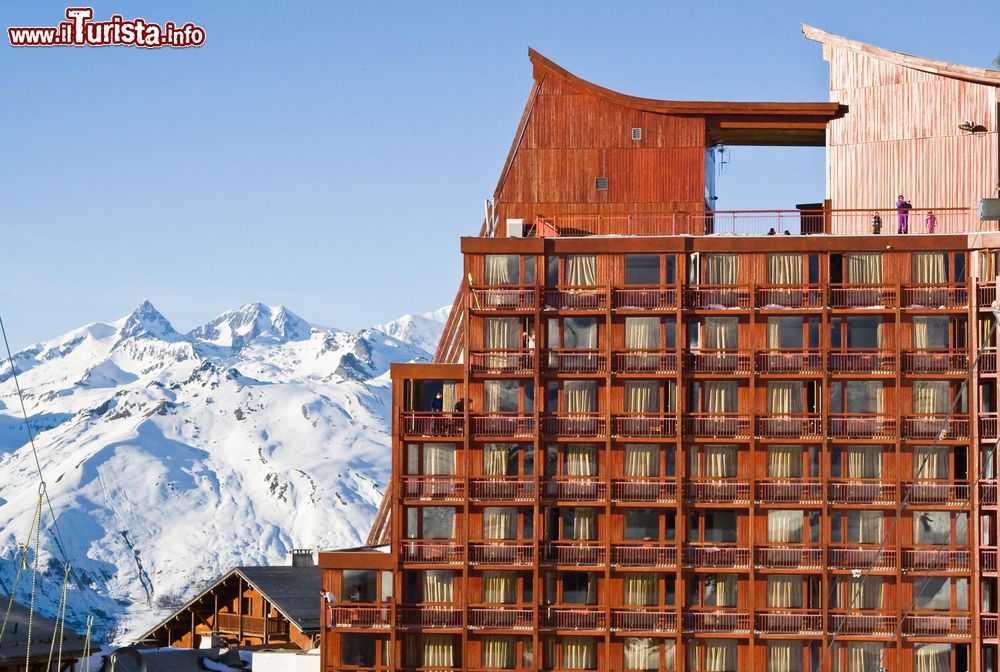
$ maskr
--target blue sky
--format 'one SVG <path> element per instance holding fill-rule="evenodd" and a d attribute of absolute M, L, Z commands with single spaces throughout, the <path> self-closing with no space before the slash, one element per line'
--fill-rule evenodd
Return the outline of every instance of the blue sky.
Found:
<path fill-rule="evenodd" d="M 0 166 L 0 225 L 4 233 L 0 311 L 16 348 L 90 322 L 115 320 L 147 296 L 181 331 L 190 329 L 231 307 L 252 301 L 282 303 L 312 322 L 351 329 L 450 303 L 461 274 L 459 237 L 477 232 L 531 84 L 528 44 L 585 79 L 636 95 L 670 99 L 731 100 L 827 100 L 828 70 L 819 46 L 801 37 L 801 21 L 879 46 L 987 68 L 1000 47 L 998 3 L 878 2 L 379 2 L 118 2 L 93 3 L 97 20 L 118 13 L 161 23 L 191 21 L 205 27 L 208 39 L 201 49 L 69 48 L 14 50 L 4 38 L 0 51 L 0 117 L 4 160 Z M 720 208 L 775 208 L 823 198 L 823 150 L 735 150 L 719 182 Z M 2 26 L 56 25 L 67 5 L 36 0 L 3 3 Z"/>

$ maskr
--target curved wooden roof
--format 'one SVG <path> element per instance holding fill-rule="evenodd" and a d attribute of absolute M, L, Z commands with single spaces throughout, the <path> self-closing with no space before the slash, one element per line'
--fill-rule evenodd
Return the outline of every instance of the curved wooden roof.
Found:
<path fill-rule="evenodd" d="M 1000 71 L 954 64 L 928 58 L 893 51 L 830 33 L 803 23 L 801 29 L 805 38 L 827 45 L 861 53 L 868 56 L 904 67 L 920 71 L 991 86 L 1000 86 Z"/>

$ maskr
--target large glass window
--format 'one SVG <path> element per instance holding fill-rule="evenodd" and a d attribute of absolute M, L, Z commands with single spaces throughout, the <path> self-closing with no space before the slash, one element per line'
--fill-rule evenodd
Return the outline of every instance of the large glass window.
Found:
<path fill-rule="evenodd" d="M 413 539 L 450 539 L 455 537 L 455 507 L 438 507 L 411 507 L 406 510 L 406 538 Z"/>
<path fill-rule="evenodd" d="M 931 610 L 968 610 L 968 578 L 953 578 L 938 576 L 918 576 L 913 578 L 913 604 L 916 609 Z"/>
<path fill-rule="evenodd" d="M 625 255 L 625 285 L 660 285 L 660 255 L 648 254 Z"/>
<path fill-rule="evenodd" d="M 624 540 L 630 540 L 647 541 L 660 539 L 660 510 L 648 508 L 629 508 L 624 511 Z"/>
<path fill-rule="evenodd" d="M 353 570 L 345 569 L 342 574 L 343 590 L 343 599 L 348 602 L 358 602 L 367 603 L 376 601 L 377 587 L 377 575 L 375 570 Z"/>

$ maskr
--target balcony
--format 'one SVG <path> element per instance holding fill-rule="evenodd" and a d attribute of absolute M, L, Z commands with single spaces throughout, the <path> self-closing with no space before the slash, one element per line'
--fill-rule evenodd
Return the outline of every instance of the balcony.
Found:
<path fill-rule="evenodd" d="M 612 416 L 612 434 L 617 437 L 638 438 L 676 437 L 677 433 L 677 419 L 675 414 L 657 414 L 641 413 L 639 414 L 625 414 Z"/>
<path fill-rule="evenodd" d="M 968 549 L 944 548 L 911 548 L 902 550 L 903 564 L 902 569 L 911 571 L 944 572 L 948 571 L 963 572 L 971 572 L 971 554 Z"/>
<path fill-rule="evenodd" d="M 751 371 L 753 360 L 750 353 L 735 349 L 703 349 L 686 353 L 686 367 L 690 373 L 703 374 L 738 375 L 749 375 Z"/>
<path fill-rule="evenodd" d="M 763 477 L 767 479 L 756 482 L 756 501 L 765 504 L 788 504 L 809 503 L 818 504 L 824 502 L 822 483 L 818 481 L 785 480 Z"/>
<path fill-rule="evenodd" d="M 829 416 L 829 437 L 843 439 L 872 439 L 893 440 L 896 435 L 896 421 L 894 417 L 884 415 L 860 413 L 856 414 L 838 414 Z"/>
<path fill-rule="evenodd" d="M 498 605 L 494 605 L 486 607 L 468 607 L 468 629 L 483 630 L 530 630 L 534 629 L 535 619 L 534 610 L 530 608 L 524 609 L 519 609 Z"/>
<path fill-rule="evenodd" d="M 988 348 L 984 348 L 979 360 L 979 373 L 997 373 L 997 348 L 993 347 Z"/>
<path fill-rule="evenodd" d="M 634 477 L 626 480 L 614 480 L 611 485 L 612 500 L 618 502 L 640 503 L 647 502 L 659 502 L 663 503 L 676 502 L 677 496 L 677 483 L 675 479 L 666 479 Z"/>
<path fill-rule="evenodd" d="M 529 543 L 494 541 L 477 541 L 469 543 L 469 565 L 527 566 L 534 565 L 535 554 L 534 545 Z"/>
<path fill-rule="evenodd" d="M 726 546 L 688 545 L 683 548 L 683 565 L 690 567 L 717 568 L 749 568 L 751 557 L 750 549 L 744 548 L 738 548 L 734 546 Z"/>
<path fill-rule="evenodd" d="M 934 439 L 945 440 L 960 440 L 969 438 L 969 417 L 955 416 L 950 417 L 946 414 L 928 414 L 902 416 L 902 437 L 908 439 L 930 440 Z"/>
<path fill-rule="evenodd" d="M 756 352 L 756 370 L 762 374 L 779 374 L 790 375 L 814 373 L 818 374 L 824 372 L 823 359 L 821 352 L 817 350 L 797 350 L 769 349 Z"/>
<path fill-rule="evenodd" d="M 888 636 L 894 635 L 896 628 L 896 620 L 894 616 L 878 614 L 865 614 L 830 614 L 829 629 L 842 635 L 855 636 L 867 636 L 871 635 Z"/>
<path fill-rule="evenodd" d="M 463 500 L 465 491 L 464 480 L 453 476 L 402 476 L 402 498 L 409 499 L 450 501 Z"/>
<path fill-rule="evenodd" d="M 684 484 L 684 499 L 688 502 L 703 504 L 750 504 L 750 482 L 732 479 L 687 479 Z"/>
<path fill-rule="evenodd" d="M 404 562 L 424 564 L 461 564 L 464 560 L 464 549 L 462 544 L 445 542 L 414 542 L 404 541 L 401 545 L 401 558 Z"/>
<path fill-rule="evenodd" d="M 556 289 L 550 289 L 545 292 L 545 309 L 560 310 L 591 311 L 606 311 L 608 306 L 607 293 L 604 289 L 592 287 L 563 287 Z"/>
<path fill-rule="evenodd" d="M 894 504 L 897 500 L 897 487 L 895 482 L 889 481 L 877 481 L 852 479 L 843 481 L 829 481 L 827 498 L 831 503 L 842 504 L 871 505 L 887 505 Z"/>
<path fill-rule="evenodd" d="M 984 480 L 979 482 L 979 496 L 980 504 L 990 506 L 997 506 L 997 480 Z"/>
<path fill-rule="evenodd" d="M 498 286 L 496 287 L 484 287 L 472 289 L 468 294 L 468 306 L 471 311 L 534 311 L 537 307 L 537 294 L 534 286 Z"/>
<path fill-rule="evenodd" d="M 998 425 L 996 413 L 979 413 L 979 439 L 994 439 L 998 438 Z"/>
<path fill-rule="evenodd" d="M 283 637 L 288 637 L 288 622 L 284 619 L 259 617 L 228 613 L 218 613 L 215 628 L 219 633 L 230 634 L 240 634 L 256 637 L 270 637 L 274 636 Z"/>
<path fill-rule="evenodd" d="M 476 437 L 483 438 L 493 437 L 500 438 L 530 438 L 534 435 L 535 423 L 534 416 L 525 414 L 508 414 L 493 413 L 489 414 L 479 415 L 471 417 L 472 432 Z"/>
<path fill-rule="evenodd" d="M 921 284 L 917 285 L 910 284 L 901 286 L 901 307 L 905 309 L 947 309 L 964 308 L 968 306 L 968 290 L 964 284 L 942 285 L 938 284 L 934 285 Z"/>
<path fill-rule="evenodd" d="M 570 373 L 602 373 L 607 372 L 608 361 L 606 355 L 603 351 L 594 349 L 547 349 L 543 355 L 546 369 L 553 372 Z"/>
<path fill-rule="evenodd" d="M 756 308 L 763 310 L 813 309 L 824 308 L 824 297 L 822 289 L 818 286 L 802 285 L 777 285 L 779 286 L 757 287 Z"/>
<path fill-rule="evenodd" d="M 981 571 L 994 573 L 998 571 L 998 552 L 996 548 L 985 548 L 980 550 L 980 569 Z"/>
<path fill-rule="evenodd" d="M 606 548 L 603 544 L 595 542 L 546 542 L 542 548 L 543 562 L 564 566 L 604 566 L 607 560 Z"/>
<path fill-rule="evenodd" d="M 347 628 L 381 629 L 390 627 L 391 610 L 388 606 L 374 607 L 357 606 L 345 607 L 341 606 L 333 609 L 333 627 Z"/>
<path fill-rule="evenodd" d="M 617 352 L 612 354 L 612 369 L 614 373 L 629 374 L 668 374 L 677 372 L 678 357 L 676 351 L 670 350 L 637 350 L 639 351 Z"/>
<path fill-rule="evenodd" d="M 757 436 L 763 438 L 771 438 L 775 439 L 786 438 L 792 439 L 799 438 L 819 438 L 824 436 L 822 416 L 818 414 L 806 414 L 804 415 L 773 415 L 758 417 L 757 422 Z"/>
<path fill-rule="evenodd" d="M 605 436 L 607 430 L 605 417 L 597 413 L 563 413 L 556 415 L 549 415 L 542 418 L 544 434 L 551 436 L 582 437 L 592 438 Z"/>
<path fill-rule="evenodd" d="M 606 628 L 606 614 L 605 610 L 589 609 L 581 609 L 549 607 L 541 609 L 541 627 L 568 630 L 597 630 Z"/>
<path fill-rule="evenodd" d="M 971 626 L 972 620 L 968 614 L 960 615 L 917 615 L 911 614 L 905 616 L 902 625 L 903 636 L 934 637 L 942 638 L 959 637 L 967 637 L 971 635 Z"/>
<path fill-rule="evenodd" d="M 962 350 L 942 349 L 903 350 L 901 357 L 901 368 L 903 373 L 912 374 L 935 374 L 962 375 L 966 374 L 969 366 L 969 356 L 967 352 Z"/>
<path fill-rule="evenodd" d="M 453 416 L 440 413 L 404 411 L 400 418 L 402 433 L 407 436 L 436 438 L 441 437 L 461 437 L 464 433 L 465 428 L 464 418 L 459 415 Z"/>
<path fill-rule="evenodd" d="M 739 612 L 689 612 L 682 613 L 682 627 L 685 632 L 706 633 L 749 633 L 751 629 L 751 621 L 749 613 Z"/>
<path fill-rule="evenodd" d="M 896 366 L 896 358 L 894 352 L 875 349 L 839 349 L 829 351 L 827 365 L 831 373 L 856 374 L 891 374 L 895 372 Z"/>
<path fill-rule="evenodd" d="M 640 288 L 618 289 L 612 290 L 612 306 L 615 310 L 626 311 L 646 311 L 669 310 L 675 309 L 678 304 L 678 291 L 674 286 L 665 288 Z"/>
<path fill-rule="evenodd" d="M 450 607 L 397 607 L 397 623 L 402 627 L 435 628 L 462 628 L 462 610 Z"/>
<path fill-rule="evenodd" d="M 978 306 L 989 309 L 995 300 L 996 301 L 997 296 L 995 283 L 991 283 L 987 284 L 982 284 L 977 286 L 977 290 Z"/>
<path fill-rule="evenodd" d="M 828 552 L 828 566 L 833 569 L 866 569 L 870 567 L 874 570 L 881 571 L 890 571 L 896 569 L 896 551 L 892 549 L 880 549 L 876 547 L 856 547 L 852 548 L 840 547 L 829 547 Z"/>
<path fill-rule="evenodd" d="M 920 504 L 950 506 L 966 506 L 969 500 L 970 492 L 969 483 L 951 482 L 917 481 L 919 482 L 903 483 L 903 489 L 904 497 L 912 504 Z"/>
<path fill-rule="evenodd" d="M 749 288 L 729 285 L 721 286 L 707 286 L 703 285 L 698 287 L 689 287 L 685 293 L 685 307 L 689 308 L 707 310 L 747 310 L 750 306 L 751 292 Z"/>
<path fill-rule="evenodd" d="M 607 497 L 607 483 L 595 477 L 556 477 L 545 481 L 543 485 L 544 497 L 561 501 L 585 502 L 604 501 Z"/>
<path fill-rule="evenodd" d="M 700 438 L 750 438 L 752 433 L 752 423 L 749 415 L 728 413 L 688 413 L 684 419 L 684 430 L 689 437 Z"/>
<path fill-rule="evenodd" d="M 755 619 L 755 631 L 763 634 L 817 634 L 822 632 L 822 614 L 818 612 L 792 612 L 788 613 L 757 613 Z"/>
<path fill-rule="evenodd" d="M 508 502 L 533 501 L 535 496 L 535 481 L 515 478 L 493 477 L 471 479 L 469 484 L 471 499 L 478 500 Z"/>
<path fill-rule="evenodd" d="M 674 632 L 677 628 L 677 614 L 673 611 L 625 609 L 613 609 L 611 616 L 611 631 L 638 632 Z"/>
<path fill-rule="evenodd" d="M 623 567 L 675 567 L 677 563 L 677 548 L 673 545 L 668 545 L 664 542 L 645 543 L 637 542 L 620 542 L 612 545 L 612 565 Z"/>
<path fill-rule="evenodd" d="M 534 358 L 532 350 L 487 350 L 470 352 L 469 363 L 470 371 L 474 373 L 487 374 L 508 374 L 531 375 L 534 371 Z"/>
<path fill-rule="evenodd" d="M 831 285 L 829 291 L 829 306 L 834 309 L 880 308 L 889 309 L 894 308 L 896 304 L 896 289 L 893 285 L 875 284 L 864 285 L 856 284 L 848 285 Z"/>
<path fill-rule="evenodd" d="M 985 639 L 997 639 L 998 635 L 998 617 L 995 615 L 982 615 L 980 622 L 980 627 L 981 637 Z"/>
<path fill-rule="evenodd" d="M 822 567 L 822 549 L 818 548 L 796 547 L 762 547 L 755 550 L 755 566 L 764 569 L 793 569 L 818 568 Z"/>

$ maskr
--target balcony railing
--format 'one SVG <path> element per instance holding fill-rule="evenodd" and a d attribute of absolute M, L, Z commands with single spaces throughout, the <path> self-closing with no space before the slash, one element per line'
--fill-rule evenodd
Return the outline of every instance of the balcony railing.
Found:
<path fill-rule="evenodd" d="M 867 308 L 894 308 L 896 304 L 896 290 L 894 286 L 874 284 L 866 285 L 856 284 L 848 285 L 831 285 L 829 289 L 829 304 L 831 308 L 838 309 Z"/>
<path fill-rule="evenodd" d="M 677 550 L 675 546 L 658 543 L 623 542 L 612 545 L 612 565 L 624 567 L 675 567 L 677 563 Z"/>
<path fill-rule="evenodd" d="M 542 354 L 547 370 L 568 373 L 597 373 L 606 372 L 608 363 L 606 354 L 602 350 L 592 349 L 548 349 Z"/>
<path fill-rule="evenodd" d="M 535 496 L 535 482 L 532 480 L 498 477 L 473 478 L 470 482 L 471 499 L 495 501 L 532 501 Z"/>
<path fill-rule="evenodd" d="M 757 613 L 755 619 L 755 630 L 760 633 L 769 634 L 809 634 L 822 632 L 822 614 L 817 612 L 792 612 L 788 613 Z"/>
<path fill-rule="evenodd" d="M 877 635 L 890 635 L 895 632 L 897 623 L 895 617 L 881 614 L 860 614 L 830 614 L 829 630 L 850 636 Z"/>
<path fill-rule="evenodd" d="M 409 499 L 442 500 L 460 500 L 464 498 L 465 489 L 463 479 L 452 476 L 402 476 L 402 497 Z"/>
<path fill-rule="evenodd" d="M 544 481 L 543 488 L 545 497 L 562 501 L 604 501 L 607 497 L 607 483 L 595 477 L 556 477 Z"/>
<path fill-rule="evenodd" d="M 542 610 L 541 615 L 542 627 L 547 628 L 574 630 L 597 630 L 606 628 L 606 614 L 605 610 L 589 609 L 577 609 L 549 607 Z"/>
<path fill-rule="evenodd" d="M 750 307 L 751 292 L 749 288 L 732 285 L 710 286 L 703 285 L 701 286 L 687 288 L 685 294 L 685 306 L 689 308 L 711 310 L 734 309 L 746 309 Z"/>
<path fill-rule="evenodd" d="M 606 435 L 606 420 L 604 416 L 597 413 L 564 413 L 557 415 L 544 416 L 542 420 L 544 434 L 551 436 L 597 437 Z"/>
<path fill-rule="evenodd" d="M 817 568 L 822 567 L 822 549 L 818 548 L 796 547 L 765 547 L 755 549 L 755 565 L 762 568 L 771 569 L 784 569 Z"/>
<path fill-rule="evenodd" d="M 534 370 L 534 354 L 532 350 L 487 350 L 470 352 L 469 361 L 470 370 L 475 373 L 518 374 L 531 374 Z"/>
<path fill-rule="evenodd" d="M 843 350 L 831 350 L 828 354 L 828 360 L 827 365 L 831 373 L 864 374 L 882 374 L 893 373 L 896 368 L 896 358 L 894 352 L 874 349 L 845 349 Z"/>
<path fill-rule="evenodd" d="M 565 287 L 547 290 L 545 294 L 545 308 L 560 310 L 603 311 L 607 309 L 607 291 L 600 288 L 580 286 L 581 287 Z"/>
<path fill-rule="evenodd" d="M 751 502 L 750 491 L 750 485 L 748 481 L 724 479 L 687 479 L 684 484 L 684 497 L 686 501 L 697 503 L 721 504 L 732 503 L 740 503 L 747 504 Z"/>
<path fill-rule="evenodd" d="M 288 622 L 283 619 L 258 617 L 229 613 L 219 613 L 216 622 L 216 631 L 227 634 L 237 634 L 241 632 L 246 635 L 261 637 L 266 636 L 288 636 Z"/>
<path fill-rule="evenodd" d="M 967 352 L 959 350 L 943 349 L 920 349 L 903 351 L 901 356 L 902 364 L 901 368 L 904 373 L 913 374 L 965 374 L 969 366 L 969 357 Z"/>
<path fill-rule="evenodd" d="M 904 497 L 912 504 L 921 504 L 967 506 L 970 495 L 970 488 L 969 483 L 951 482 L 918 481 L 903 484 Z"/>
<path fill-rule="evenodd" d="M 527 438 L 533 437 L 534 431 L 534 416 L 525 414 L 496 414 L 480 415 L 471 417 L 472 433 L 478 437 Z"/>
<path fill-rule="evenodd" d="M 815 309 L 824 307 L 824 295 L 821 287 L 805 285 L 777 285 L 779 286 L 758 287 L 756 304 L 758 308 L 763 310 L 776 309 Z"/>
<path fill-rule="evenodd" d="M 682 614 L 682 626 L 684 631 L 700 633 L 748 633 L 751 629 L 751 621 L 749 613 L 735 612 L 689 612 Z"/>
<path fill-rule="evenodd" d="M 991 506 L 997 505 L 997 480 L 985 480 L 979 482 L 979 496 L 980 504 Z"/>
<path fill-rule="evenodd" d="M 638 350 L 626 352 L 617 352 L 612 354 L 612 368 L 615 373 L 663 374 L 676 372 L 678 360 L 676 351 L 670 350 Z"/>
<path fill-rule="evenodd" d="M 818 414 L 790 415 L 775 415 L 761 416 L 757 420 L 757 436 L 764 438 L 816 438 L 823 437 L 822 416 Z"/>
<path fill-rule="evenodd" d="M 460 415 L 452 415 L 441 413 L 404 411 L 400 417 L 402 433 L 411 436 L 434 437 L 443 437 L 462 436 L 464 432 L 464 418 Z"/>
<path fill-rule="evenodd" d="M 571 566 L 600 566 L 607 563 L 606 547 L 602 544 L 597 542 L 547 542 L 542 546 L 543 562 Z"/>
<path fill-rule="evenodd" d="M 884 504 L 894 504 L 897 500 L 897 487 L 895 482 L 889 481 L 877 481 L 853 479 L 844 481 L 828 481 L 828 498 L 830 502 L 841 504 L 857 504 L 861 505 Z"/>
<path fill-rule="evenodd" d="M 663 479 L 635 477 L 626 480 L 612 480 L 612 500 L 619 502 L 675 502 L 677 498 L 677 483 L 675 479 Z"/>
<path fill-rule="evenodd" d="M 735 374 L 748 375 L 752 368 L 752 358 L 750 352 L 734 349 L 703 349 L 687 353 L 686 366 L 691 373 L 704 374 Z"/>
<path fill-rule="evenodd" d="M 968 290 L 964 284 L 943 285 L 937 284 L 921 284 L 917 285 L 911 284 L 902 286 L 901 307 L 917 309 L 937 309 L 962 308 L 968 306 Z"/>
<path fill-rule="evenodd" d="M 980 622 L 980 628 L 981 636 L 985 639 L 997 639 L 998 635 L 998 617 L 995 615 L 982 615 Z"/>
<path fill-rule="evenodd" d="M 876 547 L 856 547 L 852 548 L 838 547 L 829 547 L 828 552 L 828 566 L 835 569 L 865 569 L 870 567 L 874 570 L 893 570 L 896 566 L 896 551 L 892 549 L 880 549 Z"/>
<path fill-rule="evenodd" d="M 905 616 L 902 629 L 903 634 L 907 636 L 934 637 L 968 637 L 971 633 L 971 626 L 972 620 L 969 615 L 917 615 L 911 614 Z"/>
<path fill-rule="evenodd" d="M 612 290 L 612 307 L 617 310 L 667 310 L 676 308 L 678 303 L 678 291 L 674 286 L 665 288 L 640 288 L 618 289 Z"/>
<path fill-rule="evenodd" d="M 468 625 L 469 629 L 512 630 L 532 630 L 535 623 L 534 609 L 519 609 L 506 607 L 498 605 L 479 607 L 468 607 Z"/>
<path fill-rule="evenodd" d="M 977 286 L 977 291 L 978 303 L 980 307 L 989 308 L 996 299 L 996 285 L 991 282 L 987 284 L 981 284 Z"/>
<path fill-rule="evenodd" d="M 896 435 L 896 421 L 894 417 L 875 414 L 830 414 L 829 419 L 829 434 L 832 438 L 855 439 L 893 439 Z"/>
<path fill-rule="evenodd" d="M 534 564 L 535 554 L 534 545 L 514 542 L 490 541 L 478 541 L 469 543 L 469 564 L 478 565 L 525 566 L 530 566 Z"/>
<path fill-rule="evenodd" d="M 365 628 L 372 629 L 390 627 L 391 610 L 388 606 L 372 607 L 356 606 L 344 607 L 333 608 L 334 626 L 344 628 Z"/>
<path fill-rule="evenodd" d="M 979 373 L 997 373 L 997 348 L 993 347 L 988 348 L 984 348 L 979 360 Z"/>
<path fill-rule="evenodd" d="M 822 503 L 824 499 L 822 483 L 818 481 L 785 480 L 766 477 L 756 483 L 756 500 L 761 503 L 774 504 L 817 503 Z"/>
<path fill-rule="evenodd" d="M 902 437 L 910 439 L 933 439 L 950 440 L 965 439 L 969 437 L 969 417 L 953 416 L 949 418 L 947 414 L 927 414 L 925 415 L 910 415 L 902 417 Z"/>
<path fill-rule="evenodd" d="M 915 571 L 955 571 L 966 572 L 971 571 L 971 552 L 967 549 L 941 548 L 909 548 L 902 551 L 903 563 L 903 569 Z"/>
<path fill-rule="evenodd" d="M 751 555 L 749 549 L 732 546 L 689 545 L 683 548 L 683 562 L 684 566 L 699 567 L 728 568 L 746 568 L 750 566 Z"/>
<path fill-rule="evenodd" d="M 493 287 L 479 287 L 471 290 L 468 295 L 468 307 L 474 311 L 531 311 L 537 308 L 537 294 L 534 287 L 520 286 L 495 286 Z"/>
<path fill-rule="evenodd" d="M 998 552 L 996 548 L 980 549 L 980 571 L 989 572 L 993 573 L 998 571 Z"/>
<path fill-rule="evenodd" d="M 750 438 L 752 433 L 752 423 L 749 415 L 728 413 L 691 413 L 684 416 L 684 430 L 688 436 L 699 438 Z"/>
<path fill-rule="evenodd" d="M 822 353 L 817 350 L 770 349 L 756 352 L 756 367 L 758 372 L 764 374 L 784 374 L 821 373 L 824 369 Z"/>
<path fill-rule="evenodd" d="M 677 435 L 677 419 L 675 414 L 657 414 L 640 413 L 616 415 L 612 417 L 612 434 L 617 437 L 642 438 L 673 437 Z"/>
<path fill-rule="evenodd" d="M 616 631 L 645 632 L 672 632 L 677 630 L 677 614 L 673 611 L 625 609 L 613 609 L 611 616 L 611 630 Z"/>
<path fill-rule="evenodd" d="M 403 562 L 429 564 L 461 564 L 464 559 L 464 549 L 461 543 L 414 542 L 404 541 L 401 545 L 401 553 Z"/>
<path fill-rule="evenodd" d="M 979 439 L 994 439 L 998 438 L 998 422 L 996 413 L 981 413 L 979 416 Z"/>
<path fill-rule="evenodd" d="M 462 628 L 462 610 L 451 607 L 431 607 L 397 607 L 397 619 L 400 626 L 405 627 L 436 628 Z"/>

